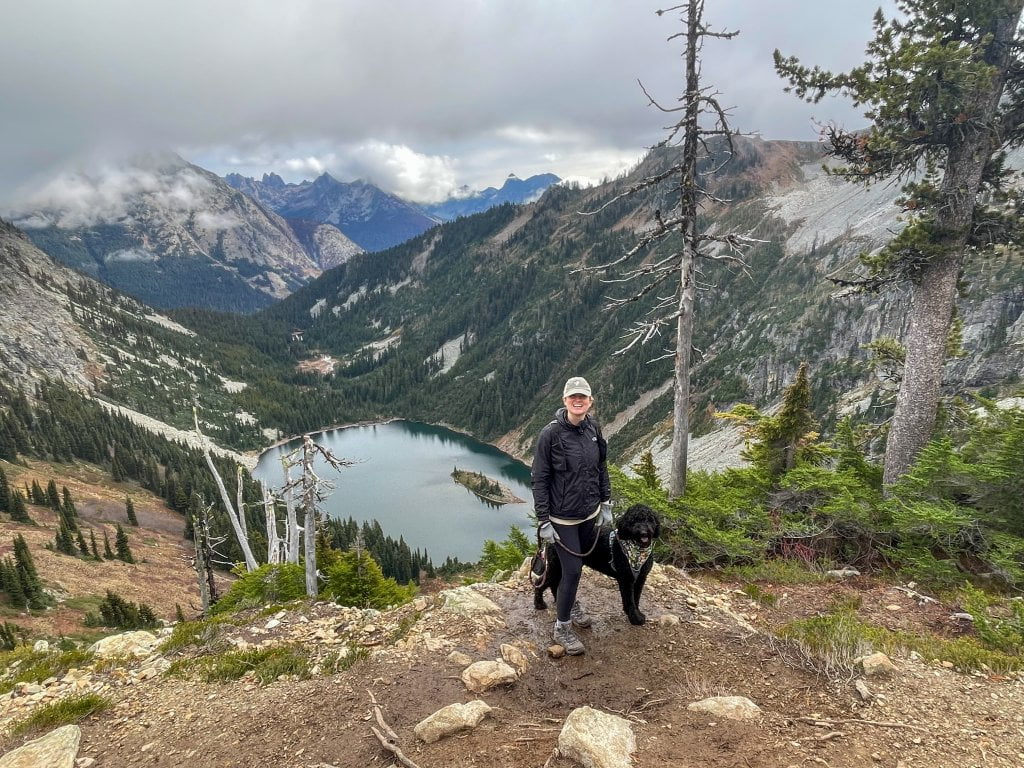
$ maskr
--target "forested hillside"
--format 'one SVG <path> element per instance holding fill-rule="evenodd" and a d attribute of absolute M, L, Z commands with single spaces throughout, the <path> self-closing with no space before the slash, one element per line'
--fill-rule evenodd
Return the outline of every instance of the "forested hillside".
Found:
<path fill-rule="evenodd" d="M 606 313 L 607 296 L 626 296 L 629 288 L 613 281 L 617 275 L 575 271 L 617 259 L 652 222 L 655 209 L 671 209 L 672 201 L 656 190 L 611 204 L 590 216 L 629 185 L 664 168 L 671 157 L 655 153 L 627 177 L 597 188 L 554 187 L 530 207 L 502 206 L 449 224 L 383 253 L 351 260 L 249 321 L 191 312 L 175 316 L 222 344 L 260 344 L 278 367 L 276 374 L 229 354 L 230 374 L 255 384 L 239 396 L 247 410 L 287 433 L 364 418 L 402 416 L 448 423 L 521 453 L 558 404 L 557 386 L 568 376 L 579 372 L 594 381 L 600 417 L 607 421 L 670 378 L 671 361 L 663 358 L 669 339 L 661 339 L 618 356 L 623 330 L 650 308 L 655 296 Z M 870 353 L 861 345 L 900 334 L 904 306 L 901 294 L 836 299 L 829 277 L 849 270 L 859 252 L 878 249 L 898 226 L 894 189 L 864 191 L 822 175 L 820 150 L 813 144 L 745 140 L 715 182 L 717 194 L 731 201 L 704 210 L 704 224 L 717 230 L 739 232 L 760 241 L 746 254 L 747 270 L 710 266 L 700 277 L 695 338 L 695 430 L 708 430 L 712 411 L 740 401 L 769 404 L 792 379 L 801 361 L 809 362 L 813 407 L 827 429 L 839 412 L 855 412 L 861 419 L 884 420 L 891 394 L 874 376 Z M 948 365 L 948 392 L 970 389 L 996 394 L 1015 382 L 1019 350 L 1004 341 L 1016 337 L 1024 296 L 1014 282 L 1022 267 L 1017 254 L 1003 251 L 966 276 L 961 309 L 963 355 Z M 612 440 L 614 453 L 645 442 L 670 413 L 669 395 L 662 395 Z M 324 379 L 292 371 L 300 359 L 331 355 L 335 374 Z"/>

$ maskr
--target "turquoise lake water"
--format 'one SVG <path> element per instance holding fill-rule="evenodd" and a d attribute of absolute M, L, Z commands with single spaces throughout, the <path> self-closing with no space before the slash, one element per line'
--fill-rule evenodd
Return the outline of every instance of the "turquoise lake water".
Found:
<path fill-rule="evenodd" d="M 528 516 L 532 509 L 529 467 L 494 447 L 442 427 L 407 421 L 394 421 L 389 423 L 328 430 L 313 437 L 339 457 L 358 462 L 337 472 L 320 460 L 315 467 L 318 474 L 336 485 L 321 507 L 334 519 L 378 520 L 386 534 L 397 540 L 401 535 L 412 549 L 425 549 L 436 566 L 450 556 L 473 562 L 480 557 L 485 539 L 504 540 L 514 524 L 532 536 L 533 525 Z M 527 503 L 496 506 L 486 503 L 451 478 L 454 467 L 479 472 L 502 483 Z M 254 476 L 276 488 L 282 484 L 281 455 L 302 444 L 300 440 L 268 450 L 260 457 Z"/>

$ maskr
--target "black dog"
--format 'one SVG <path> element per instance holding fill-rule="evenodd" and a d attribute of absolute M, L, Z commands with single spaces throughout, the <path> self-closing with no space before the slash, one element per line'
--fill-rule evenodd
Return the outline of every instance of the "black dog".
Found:
<path fill-rule="evenodd" d="M 652 549 L 654 540 L 660 536 L 661 525 L 657 513 L 646 505 L 636 504 L 628 508 L 620 520 L 615 531 L 600 530 L 598 540 L 592 552 L 583 559 L 584 565 L 616 579 L 622 600 L 623 609 L 632 625 L 643 625 L 647 618 L 637 607 L 647 577 L 653 565 Z M 534 603 L 536 609 L 542 610 L 547 607 L 543 594 L 545 589 L 550 589 L 554 597 L 563 574 L 557 554 L 561 546 L 556 543 L 547 546 L 547 571 L 545 579 L 539 586 L 535 586 Z"/>

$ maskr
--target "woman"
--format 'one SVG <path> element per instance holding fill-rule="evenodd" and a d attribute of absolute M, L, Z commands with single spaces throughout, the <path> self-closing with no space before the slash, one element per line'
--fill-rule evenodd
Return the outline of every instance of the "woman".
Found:
<path fill-rule="evenodd" d="M 576 595 L 582 571 L 582 558 L 594 545 L 600 522 L 610 522 L 610 483 L 606 464 L 607 446 L 596 423 L 588 414 L 594 403 L 590 385 L 583 377 L 571 377 L 563 388 L 563 407 L 556 412 L 555 419 L 543 428 L 538 438 L 532 468 L 532 485 L 539 538 L 547 543 L 556 542 L 555 550 L 562 566 L 562 576 L 556 596 L 557 617 L 552 638 L 572 655 L 582 654 L 586 649 L 572 628 L 590 626 L 591 620 L 577 600 Z"/>

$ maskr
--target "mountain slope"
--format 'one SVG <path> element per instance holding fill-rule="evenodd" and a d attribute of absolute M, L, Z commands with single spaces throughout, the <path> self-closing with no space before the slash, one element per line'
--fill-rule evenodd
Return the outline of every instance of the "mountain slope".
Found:
<path fill-rule="evenodd" d="M 619 426 L 612 448 L 621 457 L 669 432 L 671 360 L 649 361 L 663 356 L 670 334 L 618 356 L 623 330 L 649 310 L 654 299 L 628 304 L 612 314 L 602 310 L 608 296 L 624 296 L 628 285 L 604 282 L 600 274 L 573 270 L 612 261 L 629 249 L 652 222 L 653 209 L 672 210 L 671 192 L 655 189 L 635 198 L 613 201 L 624 188 L 670 164 L 670 152 L 654 153 L 630 176 L 591 190 L 551 187 L 538 202 L 521 208 L 500 207 L 450 223 L 372 259 L 354 258 L 267 311 L 267 317 L 305 329 L 304 343 L 293 351 L 330 352 L 340 364 L 328 387 L 349 404 L 336 420 L 396 415 L 446 422 L 497 442 L 518 455 L 527 454 L 534 435 L 558 405 L 559 384 L 571 374 L 584 374 L 594 383 L 600 417 Z M 850 271 L 859 252 L 877 249 L 900 227 L 891 186 L 864 190 L 821 173 L 821 150 L 815 143 L 740 141 L 735 158 L 713 181 L 719 195 L 734 201 L 705 209 L 705 222 L 718 231 L 737 231 L 762 241 L 747 254 L 748 273 L 705 264 L 696 313 L 695 430 L 707 430 L 713 411 L 742 400 L 769 405 L 791 380 L 802 360 L 811 363 L 814 408 L 828 423 L 843 411 L 883 420 L 890 396 L 873 376 L 869 355 L 860 346 L 881 336 L 901 336 L 907 294 L 837 298 L 827 276 Z M 1024 294 L 1020 253 L 1005 252 L 971 265 L 960 307 L 966 354 L 947 365 L 947 391 L 1012 391 L 1024 361 Z M 647 394 L 649 403 L 623 424 L 614 418 Z"/>
<path fill-rule="evenodd" d="M 250 312 L 284 296 L 323 271 L 285 221 L 270 210 L 226 185 L 220 178 L 173 155 L 155 155 L 139 158 L 132 166 L 95 177 L 80 176 L 58 180 L 12 215 L 14 223 L 23 229 L 38 246 L 59 261 L 156 307 L 203 306 L 217 309 Z M 324 238 L 314 253 L 330 266 L 338 262 L 345 240 L 341 237 Z"/>
<path fill-rule="evenodd" d="M 420 204 L 421 208 L 430 215 L 446 221 L 459 217 L 482 212 L 493 206 L 506 203 L 519 204 L 534 202 L 549 187 L 562 180 L 554 174 L 547 173 L 532 176 L 524 180 L 511 173 L 500 189 L 489 187 L 481 191 L 473 191 L 463 188 L 461 196 L 456 196 L 442 202 L 433 204 Z"/>
<path fill-rule="evenodd" d="M 290 222 L 312 222 L 331 225 L 366 251 L 379 251 L 401 243 L 433 227 L 437 222 L 414 206 L 361 180 L 350 183 L 340 182 L 325 172 L 315 180 L 293 184 L 285 183 L 277 174 L 265 174 L 261 180 L 230 174 L 225 178 L 226 183 L 264 204 Z"/>

